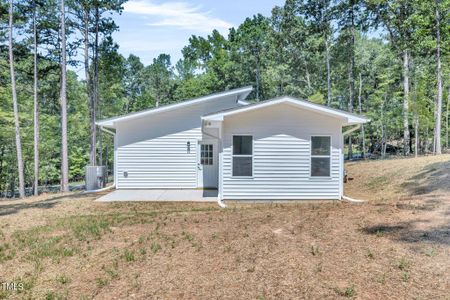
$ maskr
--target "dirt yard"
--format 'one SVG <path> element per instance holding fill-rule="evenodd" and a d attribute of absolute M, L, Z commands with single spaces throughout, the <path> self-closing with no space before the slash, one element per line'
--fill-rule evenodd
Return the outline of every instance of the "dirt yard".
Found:
<path fill-rule="evenodd" d="M 126 299 L 334 299 L 338 298 L 377 299 L 450 299 L 450 154 L 437 157 L 353 163 L 346 165 L 350 179 L 345 188 L 349 197 L 371 200 L 365 204 L 352 204 L 340 202 L 307 202 L 284 204 L 234 204 L 223 210 L 214 204 L 152 203 L 94 203 L 96 197 L 79 194 L 42 196 L 25 200 L 0 201 L 0 299 Z M 20 283 L 22 290 L 13 291 L 5 289 L 5 283 Z"/>

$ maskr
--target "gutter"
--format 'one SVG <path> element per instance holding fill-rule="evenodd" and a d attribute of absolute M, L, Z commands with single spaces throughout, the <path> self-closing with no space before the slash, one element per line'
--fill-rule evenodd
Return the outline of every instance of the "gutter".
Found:
<path fill-rule="evenodd" d="M 341 200 L 344 200 L 348 202 L 355 203 L 364 203 L 368 201 L 366 200 L 364 200 L 354 199 L 350 197 L 343 195 L 342 194 Z M 357 125 L 352 128 L 351 128 L 343 133 L 343 137 L 345 140 L 345 136 L 346 136 L 355 131 L 361 128 L 361 124 L 357 124 Z"/>

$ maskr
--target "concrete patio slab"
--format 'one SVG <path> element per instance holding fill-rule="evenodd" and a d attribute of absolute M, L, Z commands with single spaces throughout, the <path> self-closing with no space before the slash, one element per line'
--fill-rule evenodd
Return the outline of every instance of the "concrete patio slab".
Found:
<path fill-rule="evenodd" d="M 96 201 L 104 202 L 127 201 L 135 201 L 176 202 L 217 202 L 217 190 L 178 190 L 148 189 L 149 190 L 138 189 L 134 190 L 130 189 L 125 190 L 115 190 L 108 194 L 96 199 Z"/>

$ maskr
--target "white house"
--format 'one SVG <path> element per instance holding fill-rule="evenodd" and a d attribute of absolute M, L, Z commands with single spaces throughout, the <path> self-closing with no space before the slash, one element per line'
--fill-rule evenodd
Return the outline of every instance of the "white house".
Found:
<path fill-rule="evenodd" d="M 218 189 L 219 200 L 308 199 L 340 199 L 343 195 L 343 152 L 344 126 L 356 125 L 350 132 L 369 120 L 364 117 L 287 96 L 250 104 L 244 101 L 251 91 L 252 87 L 245 87 L 182 102 L 100 121 L 97 125 L 114 135 L 114 176 L 117 189 L 187 189 L 210 188 Z"/>

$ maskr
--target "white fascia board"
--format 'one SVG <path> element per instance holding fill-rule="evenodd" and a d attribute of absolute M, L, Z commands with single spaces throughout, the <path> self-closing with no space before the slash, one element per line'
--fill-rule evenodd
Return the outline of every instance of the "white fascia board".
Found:
<path fill-rule="evenodd" d="M 223 121 L 224 117 L 266 107 L 282 103 L 286 103 L 312 111 L 326 115 L 342 119 L 345 124 L 360 124 L 365 123 L 369 121 L 369 119 L 362 117 L 357 116 L 346 112 L 333 109 L 312 103 L 306 101 L 302 101 L 289 97 L 285 97 L 277 99 L 268 101 L 257 104 L 246 106 L 241 107 L 227 111 L 202 117 L 203 120 L 218 121 Z"/>
<path fill-rule="evenodd" d="M 228 111 L 221 112 L 202 117 L 203 120 L 214 121 L 223 121 L 224 117 L 249 111 L 273 105 L 278 103 L 283 102 L 282 99 L 276 99 L 278 100 L 263 102 L 263 103 L 246 106 L 244 106 Z"/>
<path fill-rule="evenodd" d="M 250 85 L 246 87 L 240 88 L 223 92 L 213 94 L 206 96 L 185 101 L 178 103 L 151 109 L 139 112 L 129 114 L 108 119 L 96 122 L 96 125 L 103 127 L 114 128 L 116 123 L 135 119 L 154 114 L 178 109 L 203 102 L 205 102 L 217 98 L 230 96 L 234 95 L 238 95 L 237 101 L 241 101 L 247 97 L 253 89 Z"/>
<path fill-rule="evenodd" d="M 217 121 L 222 122 L 224 119 L 224 115 L 218 115 L 216 116 L 210 116 L 202 117 L 202 120 L 207 121 Z"/>
<path fill-rule="evenodd" d="M 238 100 L 238 104 L 242 106 L 245 106 L 251 104 L 247 101 L 243 100 Z"/>

